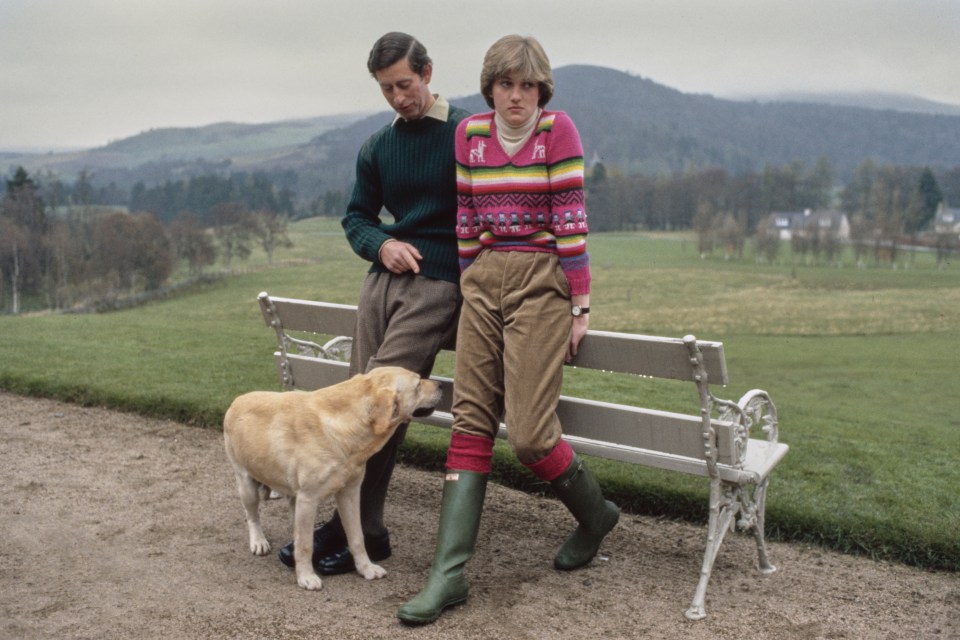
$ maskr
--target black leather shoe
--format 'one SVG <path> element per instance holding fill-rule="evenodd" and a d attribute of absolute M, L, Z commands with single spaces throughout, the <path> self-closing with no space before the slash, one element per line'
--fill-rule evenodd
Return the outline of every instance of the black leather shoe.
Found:
<path fill-rule="evenodd" d="M 340 550 L 327 554 L 318 561 L 314 554 L 314 567 L 319 575 L 335 575 L 352 572 L 356 569 L 353 557 L 345 542 Z M 392 553 L 388 532 L 380 536 L 372 537 L 365 535 L 364 542 L 367 553 L 372 562 L 379 562 L 390 557 Z"/>
<path fill-rule="evenodd" d="M 312 557 L 314 568 L 320 575 L 336 575 L 355 571 L 354 561 L 339 523 L 328 522 L 314 530 L 314 547 Z M 365 547 L 372 562 L 378 562 L 389 558 L 392 552 L 387 531 L 383 535 L 374 537 L 365 536 Z M 278 557 L 283 564 L 290 568 L 295 568 L 294 545 L 292 541 L 279 550 Z"/>
<path fill-rule="evenodd" d="M 313 534 L 314 542 L 312 558 L 315 567 L 322 558 L 328 555 L 340 551 L 346 544 L 345 535 L 338 520 L 331 520 L 316 528 Z M 278 557 L 283 564 L 291 568 L 295 568 L 294 545 L 292 541 L 280 549 Z"/>

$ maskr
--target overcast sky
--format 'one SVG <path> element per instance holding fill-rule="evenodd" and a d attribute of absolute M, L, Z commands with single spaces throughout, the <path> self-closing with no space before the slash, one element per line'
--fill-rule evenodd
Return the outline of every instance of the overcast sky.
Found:
<path fill-rule="evenodd" d="M 533 34 L 542 42 L 555 68 L 579 62 L 630 72 L 685 92 L 729 96 L 790 91 L 894 91 L 960 106 L 960 0 L 490 0 L 470 3 L 453 0 L 257 0 L 0 0 L 0 149 L 31 147 L 94 147 L 153 128 L 195 126 L 224 121 L 254 123 L 338 113 L 379 110 L 386 106 L 364 65 L 372 43 L 386 31 L 401 30 L 418 36 L 434 60 L 433 90 L 452 98 L 477 92 L 480 66 L 486 47 L 507 33 Z"/>

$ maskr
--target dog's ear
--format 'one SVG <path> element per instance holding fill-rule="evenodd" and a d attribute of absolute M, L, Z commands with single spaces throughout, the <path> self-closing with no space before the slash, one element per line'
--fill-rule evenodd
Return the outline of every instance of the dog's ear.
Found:
<path fill-rule="evenodd" d="M 375 434 L 382 434 L 388 431 L 393 423 L 397 421 L 399 406 L 397 400 L 397 392 L 391 388 L 381 388 L 374 395 L 374 401 L 371 410 L 370 423 Z"/>

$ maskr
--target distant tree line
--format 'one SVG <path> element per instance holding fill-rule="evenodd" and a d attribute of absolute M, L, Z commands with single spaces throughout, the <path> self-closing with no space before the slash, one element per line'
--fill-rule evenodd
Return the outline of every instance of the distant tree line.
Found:
<path fill-rule="evenodd" d="M 277 247 L 290 245 L 286 230 L 288 217 L 281 208 L 284 198 L 249 199 L 259 207 L 251 210 L 245 203 L 232 200 L 213 201 L 199 214 L 183 208 L 167 221 L 149 208 L 132 214 L 112 207 L 98 207 L 91 205 L 50 207 L 45 201 L 40 187 L 21 166 L 8 181 L 0 205 L 0 312 L 21 313 L 26 299 L 29 308 L 68 309 L 77 305 L 102 306 L 103 301 L 159 289 L 167 283 L 180 260 L 195 277 L 219 258 L 228 266 L 234 259 L 245 260 L 256 246 L 263 250 L 270 261 Z M 266 186 L 252 178 L 249 195 Z M 168 193 L 189 193 L 190 180 L 185 191 L 173 186 Z M 224 184 L 213 180 L 199 182 L 211 186 Z M 222 191 L 223 198 L 231 198 L 235 192 Z"/>
<path fill-rule="evenodd" d="M 295 203 L 297 174 L 291 171 L 261 172 L 236 172 L 225 176 L 215 172 L 224 168 L 211 167 L 209 174 L 196 175 L 177 180 L 162 180 L 149 186 L 141 179 L 128 189 L 119 188 L 115 182 L 103 183 L 103 179 L 85 170 L 79 172 L 72 183 L 48 171 L 37 172 L 32 178 L 39 188 L 45 204 L 54 211 L 69 208 L 100 206 L 123 207 L 131 211 L 150 211 L 165 224 L 169 224 L 181 211 L 192 211 L 205 224 L 210 224 L 211 208 L 223 202 L 236 202 L 253 211 L 267 209 L 293 218 L 297 216 Z"/>
<path fill-rule="evenodd" d="M 177 215 L 184 211 L 190 211 L 196 216 L 201 224 L 208 226 L 215 224 L 215 208 L 224 203 L 233 203 L 252 211 L 268 210 L 291 218 L 295 216 L 294 191 L 289 187 L 277 187 L 267 174 L 259 172 L 251 174 L 239 173 L 224 177 L 214 175 L 198 176 L 179 181 L 167 181 L 160 185 L 148 187 L 142 182 L 136 183 L 130 192 L 129 209 L 133 211 L 151 211 L 165 224 L 172 222 Z"/>
<path fill-rule="evenodd" d="M 832 166 L 824 157 L 812 166 L 797 162 L 781 167 L 768 167 L 760 172 L 744 172 L 733 174 L 720 167 L 655 176 L 641 173 L 627 174 L 615 167 L 611 168 L 598 161 L 586 175 L 586 183 L 591 231 L 614 231 L 644 229 L 657 230 L 681 230 L 696 227 L 695 218 L 719 213 L 737 218 L 751 232 L 773 212 L 832 209 L 841 210 L 849 215 L 862 214 L 868 219 L 878 217 L 885 207 L 906 212 L 905 227 L 912 232 L 921 229 L 932 217 L 937 205 L 951 193 L 960 202 L 960 167 L 943 172 L 938 179 L 928 167 L 877 166 L 871 161 L 862 162 L 850 183 L 838 188 Z"/>
<path fill-rule="evenodd" d="M 141 182 L 127 196 L 111 186 L 96 187 L 92 176 L 82 171 L 71 185 L 48 174 L 33 178 L 22 167 L 8 180 L 0 205 L 0 312 L 20 312 L 26 297 L 30 308 L 64 309 L 93 300 L 162 288 L 180 263 L 195 277 L 219 260 L 228 267 L 260 247 L 271 261 L 276 248 L 290 243 L 285 230 L 289 219 L 314 215 L 342 215 L 349 189 L 331 189 L 303 210 L 296 210 L 295 180 L 280 173 L 280 185 L 268 173 L 196 176 L 149 186 Z M 717 167 L 656 175 L 632 173 L 598 162 L 587 173 L 586 184 L 591 231 L 652 230 L 695 230 L 701 255 L 722 249 L 725 257 L 740 256 L 751 239 L 758 259 L 774 262 L 782 244 L 768 224 L 772 212 L 835 210 L 845 213 L 850 221 L 849 240 L 859 262 L 869 257 L 893 262 L 904 244 L 924 244 L 936 250 L 942 261 L 957 250 L 957 239 L 925 232 L 939 202 L 960 203 L 960 166 L 947 170 L 861 163 L 851 179 L 840 186 L 830 162 L 824 158 L 810 165 L 800 162 L 735 173 Z M 793 234 L 790 245 L 794 253 L 832 262 L 842 247 L 833 230 L 816 227 Z"/>
<path fill-rule="evenodd" d="M 697 232 L 699 253 L 706 255 L 721 247 L 726 257 L 742 255 L 747 239 L 754 238 L 757 255 L 772 262 L 781 246 L 776 231 L 768 226 L 771 212 L 836 211 L 849 216 L 850 236 L 858 262 L 870 251 L 876 259 L 896 260 L 898 250 L 904 243 L 932 245 L 945 255 L 956 249 L 956 238 L 938 237 L 928 231 L 940 202 L 960 202 L 960 167 L 941 172 L 939 179 L 928 167 L 879 166 L 868 160 L 860 164 L 852 180 L 838 188 L 831 163 L 823 158 L 810 167 L 799 161 L 783 167 L 768 167 L 761 172 L 730 173 L 721 167 L 662 176 L 628 174 L 597 162 L 585 177 L 591 231 L 654 230 L 676 230 L 691 229 Z M 819 226 L 800 230 L 791 237 L 792 251 L 832 262 L 842 245 L 836 230 Z"/>

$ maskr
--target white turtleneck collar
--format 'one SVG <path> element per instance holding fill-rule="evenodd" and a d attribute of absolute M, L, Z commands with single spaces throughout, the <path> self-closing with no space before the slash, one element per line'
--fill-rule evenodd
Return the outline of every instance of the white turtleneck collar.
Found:
<path fill-rule="evenodd" d="M 511 125 L 504 120 L 499 114 L 495 112 L 495 119 L 498 141 L 508 156 L 512 156 L 524 145 L 531 135 L 542 113 L 542 109 L 538 108 L 529 120 L 516 127 Z"/>

